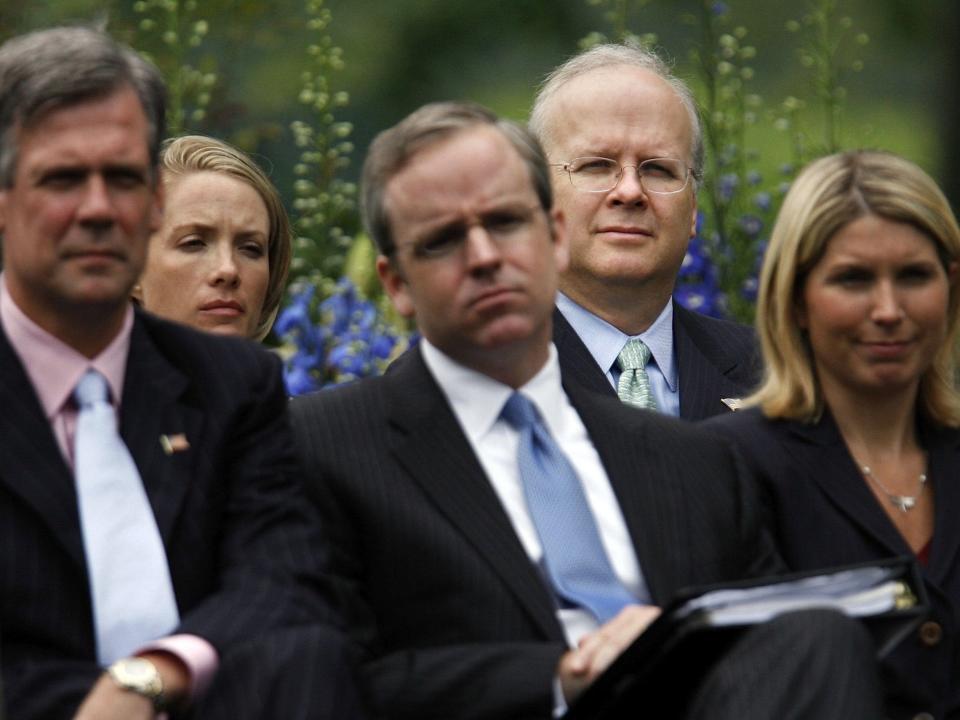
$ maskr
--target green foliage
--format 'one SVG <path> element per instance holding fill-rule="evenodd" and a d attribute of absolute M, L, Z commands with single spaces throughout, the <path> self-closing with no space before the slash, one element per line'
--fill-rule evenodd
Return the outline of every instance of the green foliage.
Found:
<path fill-rule="evenodd" d="M 702 0 L 699 15 L 686 15 L 683 20 L 700 31 L 699 43 L 691 50 L 691 58 L 703 89 L 700 100 L 705 143 L 707 150 L 707 169 L 700 193 L 700 203 L 705 213 L 704 245 L 715 266 L 719 285 L 724 293 L 728 316 L 742 320 L 752 319 L 753 306 L 749 283 L 754 274 L 760 233 L 769 223 L 774 211 L 771 194 L 760 187 L 762 177 L 756 166 L 760 155 L 748 144 L 748 129 L 758 122 L 763 101 L 759 94 L 750 91 L 754 75 L 753 62 L 758 51 L 747 40 L 749 33 L 744 25 L 734 25 L 724 3 Z"/>
<path fill-rule="evenodd" d="M 306 0 L 307 24 L 313 38 L 306 49 L 310 61 L 301 76 L 302 84 L 299 101 L 308 114 L 308 120 L 297 120 L 291 124 L 294 141 L 300 152 L 299 160 L 295 166 L 294 200 L 296 237 L 292 279 L 310 282 L 321 288 L 329 287 L 343 271 L 345 254 L 352 242 L 352 232 L 356 225 L 356 186 L 342 178 L 342 171 L 347 167 L 353 146 L 349 138 L 352 130 L 350 123 L 337 120 L 335 113 L 350 101 L 347 92 L 335 89 L 332 77 L 344 67 L 341 49 L 334 44 L 328 30 L 333 16 L 322 0 Z"/>
<path fill-rule="evenodd" d="M 580 40 L 579 45 L 583 51 L 595 45 L 610 42 L 620 43 L 627 42 L 636 43 L 650 48 L 657 43 L 657 35 L 653 33 L 647 33 L 639 35 L 630 30 L 631 19 L 644 7 L 648 4 L 651 0 L 587 0 L 587 4 L 604 8 L 603 16 L 612 29 L 609 35 L 594 30 Z"/>
<path fill-rule="evenodd" d="M 179 135 L 199 126 L 205 118 L 217 77 L 214 60 L 201 56 L 201 48 L 210 28 L 209 22 L 202 16 L 197 0 L 137 0 L 132 6 L 138 17 L 137 30 L 131 43 L 154 62 L 167 80 L 169 93 L 168 131 L 171 136 Z"/>
<path fill-rule="evenodd" d="M 787 30 L 800 36 L 798 55 L 801 65 L 808 70 L 810 88 L 819 106 L 823 124 L 821 141 L 809 142 L 799 121 L 799 113 L 804 107 L 804 102 L 790 95 L 783 103 L 783 116 L 779 120 L 780 128 L 791 131 L 792 147 L 796 164 L 801 165 L 813 157 L 835 152 L 841 148 L 839 136 L 847 90 L 843 83 L 848 72 L 860 72 L 865 65 L 855 51 L 869 43 L 868 34 L 854 30 L 852 19 L 848 16 L 840 16 L 838 0 L 812 0 L 808 5 L 808 11 L 798 20 L 788 21 Z"/>

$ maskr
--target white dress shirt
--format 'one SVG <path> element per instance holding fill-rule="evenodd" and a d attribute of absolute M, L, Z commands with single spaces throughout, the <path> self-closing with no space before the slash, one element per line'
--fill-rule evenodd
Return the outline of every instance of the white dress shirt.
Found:
<path fill-rule="evenodd" d="M 518 471 L 519 433 L 499 416 L 513 389 L 487 376 L 458 364 L 424 339 L 421 339 L 424 360 L 446 397 L 532 562 L 539 565 L 543 554 L 541 543 L 527 507 Z M 552 436 L 568 457 L 583 485 L 588 503 L 597 523 L 602 543 L 617 577 L 627 590 L 643 605 L 651 602 L 623 515 L 604 468 L 584 425 L 563 390 L 556 348 L 551 344 L 548 362 L 520 391 L 534 403 Z M 587 611 L 575 608 L 560 608 L 557 614 L 571 648 L 583 635 L 596 629 L 599 624 Z"/>

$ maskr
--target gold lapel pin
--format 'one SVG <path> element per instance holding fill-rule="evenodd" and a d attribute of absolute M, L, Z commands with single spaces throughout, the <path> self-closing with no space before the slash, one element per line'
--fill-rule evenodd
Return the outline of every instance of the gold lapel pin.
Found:
<path fill-rule="evenodd" d="M 191 446 L 184 433 L 171 434 L 173 435 L 161 434 L 159 440 L 165 454 L 169 456 L 177 452 L 187 451 Z"/>

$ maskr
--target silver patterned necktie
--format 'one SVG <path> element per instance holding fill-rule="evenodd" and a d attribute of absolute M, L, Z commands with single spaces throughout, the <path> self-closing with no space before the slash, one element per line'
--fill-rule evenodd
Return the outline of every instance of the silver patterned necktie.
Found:
<path fill-rule="evenodd" d="M 503 408 L 501 417 L 519 432 L 518 463 L 519 474 L 527 506 L 543 548 L 546 570 L 555 591 L 559 597 L 589 611 L 602 624 L 610 620 L 626 606 L 637 601 L 617 578 L 602 543 L 597 525 L 579 478 L 566 456 L 548 431 L 531 401 L 519 392 L 513 392 Z"/>
<path fill-rule="evenodd" d="M 649 377 L 645 367 L 651 356 L 651 350 L 641 339 L 635 338 L 628 340 L 618 357 L 617 361 L 621 371 L 617 390 L 619 398 L 626 403 L 641 408 L 656 411 L 658 407 L 652 393 Z"/>
<path fill-rule="evenodd" d="M 116 415 L 109 399 L 106 378 L 92 368 L 79 380 L 73 395 L 79 408 L 74 443 L 75 474 L 82 531 L 89 574 L 94 615 L 98 660 L 104 666 L 130 654 L 144 644 L 170 633 L 180 621 L 165 552 L 154 515 L 135 464 L 117 429 Z"/>

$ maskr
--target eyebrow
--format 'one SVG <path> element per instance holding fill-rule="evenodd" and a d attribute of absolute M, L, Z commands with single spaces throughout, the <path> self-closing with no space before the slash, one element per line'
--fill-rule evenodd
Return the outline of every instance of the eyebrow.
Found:
<path fill-rule="evenodd" d="M 171 233 L 177 234 L 187 231 L 210 231 L 215 229 L 215 225 L 201 220 L 185 222 L 176 225 L 171 228 Z M 261 238 L 265 240 L 269 240 L 269 232 L 264 232 L 260 230 L 247 230 L 237 233 L 237 236 L 243 238 Z"/>

